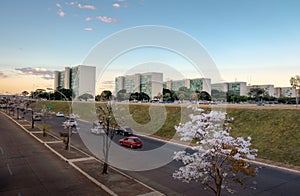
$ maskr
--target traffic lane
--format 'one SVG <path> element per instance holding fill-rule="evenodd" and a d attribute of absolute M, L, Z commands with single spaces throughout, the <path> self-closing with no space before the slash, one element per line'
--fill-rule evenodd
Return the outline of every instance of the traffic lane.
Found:
<path fill-rule="evenodd" d="M 253 190 L 253 194 L 258 195 L 299 195 L 300 191 L 300 174 L 289 172 L 288 171 L 264 166 L 265 167 L 260 167 L 260 168 L 256 177 L 251 180 L 255 182 L 255 190 Z M 245 194 L 249 191 L 245 190 L 241 190 L 241 194 Z M 259 164 L 254 166 L 259 167 Z"/>
<path fill-rule="evenodd" d="M 0 193 L 4 195 L 51 195 L 55 194 L 82 195 L 87 193 L 95 195 L 107 195 L 106 193 L 83 176 L 73 168 L 55 155 L 48 149 L 25 132 L 18 126 L 0 113 L 0 144 L 1 148 L 0 161 Z"/>
<path fill-rule="evenodd" d="M 258 175 L 254 180 L 257 184 L 256 186 L 256 190 L 248 190 L 250 189 L 243 190 L 239 187 L 236 188 L 243 194 L 270 194 L 285 193 L 289 193 L 293 196 L 295 192 L 300 192 L 298 186 L 300 184 L 299 179 L 299 175 L 280 170 L 267 167 L 262 167 L 264 168 L 260 169 Z M 197 185 L 192 183 L 187 184 L 182 182 L 178 180 L 173 180 L 172 173 L 181 166 L 180 162 L 173 161 L 168 164 L 162 167 L 148 171 L 140 172 L 129 171 L 123 170 L 130 175 L 132 175 L 147 184 L 152 185 L 157 188 L 163 192 L 173 194 L 177 193 L 184 194 L 190 193 L 191 195 L 196 194 L 197 191 L 203 191 L 202 188 L 197 188 Z M 147 137 L 139 136 L 142 140 L 144 144 L 142 149 L 133 149 L 139 151 L 146 151 L 155 149 L 164 146 L 166 142 L 151 139 Z M 79 125 L 85 127 L 85 128 L 79 130 L 81 131 L 85 130 L 88 137 L 101 138 L 101 136 L 94 135 L 90 133 L 86 130 L 91 125 L 90 123 L 80 122 Z M 170 153 L 184 149 L 184 147 L 179 147 L 176 145 L 168 145 L 168 149 L 167 149 Z M 120 135 L 115 135 L 113 140 L 117 145 L 119 139 L 125 137 Z M 114 156 L 118 156 L 122 157 L 124 155 L 116 153 L 110 153 Z M 190 149 L 186 149 L 191 153 L 194 152 Z M 100 140 L 95 140 L 95 143 L 99 141 Z M 177 182 L 176 186 L 172 185 Z M 98 146 L 101 143 L 97 143 Z M 261 167 L 258 164 L 257 167 Z M 156 176 L 160 176 L 159 178 Z"/>
<path fill-rule="evenodd" d="M 45 124 L 49 125 L 52 132 L 52 133 L 58 137 L 60 137 L 60 133 L 68 133 L 69 131 L 68 129 L 63 126 L 63 122 L 67 120 L 67 118 L 63 117 L 58 117 L 54 115 L 52 115 L 51 118 L 42 120 L 43 121 L 35 121 L 35 124 L 38 125 Z M 71 138 L 71 145 L 75 146 L 80 149 L 89 153 L 89 151 L 86 147 L 78 133 L 72 133 Z M 83 132 L 88 130 L 89 124 L 84 122 L 78 121 L 78 125 L 77 128 L 79 128 L 77 132 L 81 131 Z"/>

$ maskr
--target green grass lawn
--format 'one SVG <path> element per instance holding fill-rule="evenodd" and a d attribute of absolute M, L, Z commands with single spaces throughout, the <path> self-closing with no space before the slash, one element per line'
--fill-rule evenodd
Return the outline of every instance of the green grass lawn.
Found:
<path fill-rule="evenodd" d="M 227 111 L 229 116 L 233 116 L 235 120 L 232 124 L 232 131 L 231 133 L 235 136 L 245 136 L 243 137 L 252 136 L 252 141 L 253 147 L 258 148 L 258 157 L 271 160 L 293 165 L 300 165 L 300 110 L 273 110 L 229 109 Z"/>
<path fill-rule="evenodd" d="M 258 149 L 258 157 L 287 164 L 300 166 L 300 109 L 272 109 L 265 107 L 255 107 L 241 108 L 237 107 L 231 108 L 230 107 L 225 109 L 229 117 L 233 117 L 234 121 L 231 125 L 232 129 L 231 134 L 234 136 L 240 136 L 247 137 L 251 135 L 253 147 Z M 167 139 L 180 139 L 173 127 L 181 122 L 185 122 L 189 119 L 188 114 L 192 111 L 185 107 L 181 107 L 177 105 L 166 105 L 163 107 L 159 104 L 121 104 L 117 107 L 122 107 L 128 113 L 120 114 L 133 120 L 126 122 L 134 122 L 126 124 L 143 133 Z M 100 103 L 93 103 L 81 102 L 72 104 L 73 112 L 78 113 L 82 119 L 93 121 L 97 119 L 95 109 Z M 62 111 L 67 115 L 69 111 L 69 104 L 65 102 L 46 101 L 37 103 L 35 107 L 41 107 L 40 104 L 52 105 L 55 112 Z M 203 106 L 205 110 L 210 110 L 211 106 Z M 213 109 L 218 109 L 215 105 Z"/>

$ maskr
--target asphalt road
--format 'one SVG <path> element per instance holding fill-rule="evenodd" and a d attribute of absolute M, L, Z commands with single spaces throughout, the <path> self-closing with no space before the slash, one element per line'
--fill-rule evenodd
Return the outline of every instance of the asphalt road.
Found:
<path fill-rule="evenodd" d="M 71 195 L 108 195 L 106 193 L 69 165 L 55 155 L 48 149 L 25 132 L 18 126 L 2 114 L 0 112 L 0 191 L 0 195 Z"/>
<path fill-rule="evenodd" d="M 155 140 L 144 137 L 141 137 L 144 144 L 143 148 L 133 150 L 118 146 L 118 141 L 122 136 L 117 135 L 113 138 L 117 145 L 111 149 L 110 158 L 113 165 L 117 167 L 121 167 L 122 171 L 167 195 L 212 195 L 212 192 L 208 190 L 204 190 L 200 183 L 193 182 L 191 183 L 186 183 L 173 179 L 172 174 L 181 164 L 175 161 L 171 161 L 161 166 L 145 171 L 138 171 L 141 166 L 131 162 L 131 159 L 145 160 L 142 166 L 152 165 L 155 164 L 160 165 L 157 162 L 149 163 L 147 157 L 143 156 L 156 149 L 166 152 L 170 157 L 163 157 L 162 155 L 154 157 L 150 161 L 170 158 L 174 151 L 178 151 L 184 149 L 183 147 L 175 145 L 167 145 L 162 148 L 158 148 L 166 144 L 165 142 Z M 260 167 L 258 175 L 253 180 L 255 184 L 251 184 L 257 189 L 248 189 L 244 190 L 240 187 L 236 187 L 237 193 L 239 195 L 300 195 L 300 175 L 282 170 L 269 167 L 263 167 L 258 165 L 257 167 Z M 101 158 L 101 146 L 103 136 L 98 136 L 90 133 L 91 123 L 79 121 L 79 134 L 72 134 L 72 144 L 86 151 L 92 152 Z M 66 119 L 54 116 L 46 122 L 51 125 L 53 131 L 57 133 L 64 131 L 68 131 L 62 128 L 62 122 Z M 137 171 L 127 170 L 130 166 L 134 167 Z M 231 195 L 224 191 L 222 195 Z M 128 168 L 122 168 L 126 163 Z M 154 155 L 149 153 L 154 156 L 158 155 L 154 153 Z"/>

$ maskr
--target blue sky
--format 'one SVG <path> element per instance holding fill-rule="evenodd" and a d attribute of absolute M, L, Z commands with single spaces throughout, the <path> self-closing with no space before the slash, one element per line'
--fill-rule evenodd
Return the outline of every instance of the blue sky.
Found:
<path fill-rule="evenodd" d="M 18 93 L 23 90 L 31 91 L 35 88 L 42 88 L 54 86 L 50 70 L 63 70 L 65 66 L 75 66 L 82 63 L 93 47 L 95 47 L 99 42 L 112 34 L 127 28 L 144 25 L 158 25 L 167 26 L 184 32 L 196 39 L 207 51 L 214 60 L 221 74 L 224 81 L 244 81 L 254 84 L 273 84 L 277 86 L 289 86 L 289 79 L 300 72 L 299 66 L 300 62 L 299 56 L 300 52 L 300 1 L 294 0 L 192 0 L 188 1 L 180 0 L 114 0 L 49 1 L 43 0 L 39 1 L 33 0 L 2 0 L 0 10 L 0 94 L 5 92 Z M 160 50 L 146 53 L 140 52 L 125 57 L 120 64 L 133 63 L 129 60 L 135 55 L 145 55 L 144 59 L 148 59 L 147 55 L 159 56 L 157 60 L 170 59 L 167 52 L 163 53 Z M 110 88 L 115 77 L 123 72 L 119 70 L 106 75 L 103 82 L 107 85 L 101 88 Z M 174 59 L 178 58 L 182 65 L 184 61 L 175 55 L 173 61 L 167 61 L 167 63 L 176 65 Z M 195 77 L 192 70 L 190 76 L 188 72 L 182 74 L 186 77 Z M 163 59 L 162 54 L 168 55 Z M 20 82 L 23 85 L 15 85 Z"/>

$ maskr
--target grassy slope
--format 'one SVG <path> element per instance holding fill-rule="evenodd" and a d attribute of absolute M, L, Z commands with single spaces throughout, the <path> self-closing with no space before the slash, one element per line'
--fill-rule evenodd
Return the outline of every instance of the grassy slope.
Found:
<path fill-rule="evenodd" d="M 238 106 L 236 107 L 228 107 L 226 111 L 229 117 L 234 117 L 234 120 L 232 124 L 232 134 L 235 136 L 252 137 L 253 147 L 259 149 L 258 157 L 280 162 L 288 164 L 300 166 L 300 109 L 296 110 L 295 109 L 259 107 L 250 107 Z M 151 109 L 153 113 L 149 114 L 150 105 L 146 104 L 129 104 L 129 112 L 135 121 L 140 124 L 140 127 L 134 127 L 135 129 L 144 132 L 151 133 L 159 137 L 178 139 L 178 137 L 175 132 L 174 125 L 178 125 L 181 122 L 185 122 L 188 118 L 189 110 L 183 107 L 182 108 L 172 105 L 166 105 L 165 110 L 160 110 L 161 105 L 151 105 Z M 87 120 L 95 120 L 95 115 L 91 114 L 96 104 L 83 103 L 74 104 L 73 106 L 75 113 L 79 113 L 81 117 Z M 159 123 L 162 119 L 156 119 L 159 113 L 164 113 L 166 119 L 161 127 L 158 131 L 144 130 L 146 129 L 141 128 L 152 120 Z M 67 102 L 51 102 L 54 112 L 62 111 L 67 114 L 69 110 Z M 210 110 L 211 106 L 203 106 L 206 110 Z M 46 102 L 39 102 L 43 104 L 50 104 Z M 124 103 L 123 107 L 128 107 L 128 105 Z"/>
<path fill-rule="evenodd" d="M 245 136 L 243 137 L 251 136 L 253 146 L 259 150 L 258 157 L 281 162 L 288 164 L 296 165 L 300 166 L 300 110 L 290 110 L 286 109 L 282 110 L 278 109 L 270 110 L 266 110 L 262 109 L 258 110 L 254 109 L 228 109 L 227 111 L 228 115 L 234 117 L 234 121 L 232 125 L 232 131 L 231 133 L 235 136 Z"/>

